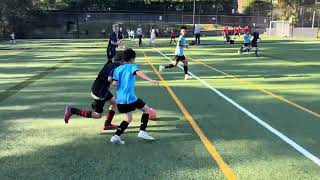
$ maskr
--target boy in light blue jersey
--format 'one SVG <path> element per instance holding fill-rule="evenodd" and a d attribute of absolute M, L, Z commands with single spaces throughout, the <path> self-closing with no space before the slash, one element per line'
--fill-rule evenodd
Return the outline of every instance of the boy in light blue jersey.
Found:
<path fill-rule="evenodd" d="M 150 109 L 143 100 L 139 99 L 135 94 L 135 84 L 136 76 L 140 77 L 148 81 L 153 84 L 158 84 L 158 82 L 151 79 L 138 69 L 137 65 L 134 63 L 136 55 L 135 51 L 131 49 L 126 49 L 123 53 L 123 62 L 124 64 L 115 69 L 113 75 L 113 80 L 112 85 L 117 87 L 117 106 L 119 113 L 125 114 L 125 120 L 121 123 L 119 127 L 115 133 L 111 138 L 110 142 L 116 144 L 124 144 L 120 137 L 128 126 L 132 119 L 132 114 L 136 109 L 140 109 L 143 113 L 141 119 L 141 123 L 140 130 L 137 137 L 147 140 L 154 140 L 154 138 L 147 133 L 146 130 L 149 118 L 149 111 Z"/>
<path fill-rule="evenodd" d="M 252 49 L 251 42 L 251 37 L 249 31 L 247 31 L 244 35 L 244 43 L 242 47 L 240 48 L 239 53 L 241 54 L 246 51 L 248 52 Z"/>
<path fill-rule="evenodd" d="M 184 48 L 188 48 L 188 46 L 186 43 L 185 37 L 187 32 L 187 30 L 186 26 L 181 26 L 180 30 L 180 34 L 181 34 L 179 37 L 178 44 L 177 44 L 175 53 L 176 55 L 174 58 L 175 62 L 176 60 L 175 64 L 171 64 L 164 66 L 165 65 L 160 65 L 159 68 L 159 72 L 162 72 L 164 69 L 176 67 L 178 65 L 179 61 L 182 61 L 184 65 L 185 80 L 191 79 L 192 77 L 188 75 L 188 63 L 184 55 Z"/>

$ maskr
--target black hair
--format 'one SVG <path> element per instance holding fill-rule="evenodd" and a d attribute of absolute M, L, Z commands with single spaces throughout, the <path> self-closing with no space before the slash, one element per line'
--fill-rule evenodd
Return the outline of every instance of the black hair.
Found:
<path fill-rule="evenodd" d="M 117 51 L 114 58 L 114 61 L 122 61 L 123 57 L 123 51 L 119 50 L 121 51 Z"/>
<path fill-rule="evenodd" d="M 136 54 L 134 50 L 130 48 L 123 51 L 123 56 L 122 60 L 126 62 L 128 62 L 132 59 L 135 59 L 136 58 Z"/>
<path fill-rule="evenodd" d="M 183 25 L 183 26 L 180 27 L 180 29 L 184 29 L 187 30 L 187 27 Z"/>

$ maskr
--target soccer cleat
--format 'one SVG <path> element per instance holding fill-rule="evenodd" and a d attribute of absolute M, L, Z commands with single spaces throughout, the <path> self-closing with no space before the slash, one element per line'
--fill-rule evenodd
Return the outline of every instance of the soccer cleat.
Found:
<path fill-rule="evenodd" d="M 160 73 L 164 71 L 165 67 L 162 65 L 159 66 L 159 71 Z"/>
<path fill-rule="evenodd" d="M 154 140 L 156 139 L 151 136 L 145 131 L 140 130 L 138 134 L 138 136 L 139 138 L 152 141 L 153 140 Z"/>
<path fill-rule="evenodd" d="M 109 130 L 116 129 L 120 126 L 111 124 L 109 125 L 106 126 L 106 124 L 103 128 L 103 130 Z"/>
<path fill-rule="evenodd" d="M 111 143 L 116 144 L 121 144 L 121 145 L 125 144 L 125 142 L 121 140 L 121 137 L 117 135 L 113 135 L 110 140 Z"/>
<path fill-rule="evenodd" d="M 66 106 L 65 111 L 64 120 L 67 125 L 69 121 L 69 119 L 70 119 L 72 115 L 71 110 L 71 106 L 67 105 L 69 106 Z"/>
<path fill-rule="evenodd" d="M 187 74 L 185 74 L 185 80 L 189 80 L 194 78 L 193 77 Z"/>

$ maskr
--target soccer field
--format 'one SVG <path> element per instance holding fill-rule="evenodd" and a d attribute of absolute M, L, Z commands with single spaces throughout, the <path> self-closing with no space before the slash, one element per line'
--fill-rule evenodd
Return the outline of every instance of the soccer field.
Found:
<path fill-rule="evenodd" d="M 253 53 L 237 54 L 240 44 L 224 45 L 221 37 L 208 37 L 202 39 L 203 46 L 186 48 L 186 56 L 189 61 L 189 71 L 195 75 L 195 79 L 185 81 L 183 72 L 180 68 L 170 69 L 159 75 L 157 68 L 161 64 L 168 64 L 174 55 L 174 46 L 168 46 L 169 39 L 160 39 L 157 47 L 144 46 L 139 48 L 136 41 L 125 40 L 122 44 L 127 48 L 133 48 L 137 53 L 136 64 L 149 76 L 160 81 L 160 88 L 138 78 L 136 91 L 137 95 L 153 108 L 157 109 L 159 119 L 150 122 L 147 130 L 157 139 L 153 142 L 145 142 L 138 139 L 141 112 L 136 111 L 133 121 L 123 136 L 126 145 L 114 145 L 109 142 L 114 130 L 101 132 L 104 118 L 97 120 L 73 117 L 67 126 L 63 120 L 65 106 L 69 104 L 82 108 L 91 109 L 90 87 L 106 60 L 106 41 L 99 40 L 19 40 L 15 46 L 5 42 L 0 42 L 0 179 L 108 179 L 132 180 L 153 179 L 169 180 L 192 179 L 277 179 L 320 179 L 320 82 L 320 40 L 311 39 L 275 38 L 263 37 L 260 46 L 260 57 L 255 57 Z M 116 114 L 114 121 L 118 125 L 122 120 L 122 115 Z"/>

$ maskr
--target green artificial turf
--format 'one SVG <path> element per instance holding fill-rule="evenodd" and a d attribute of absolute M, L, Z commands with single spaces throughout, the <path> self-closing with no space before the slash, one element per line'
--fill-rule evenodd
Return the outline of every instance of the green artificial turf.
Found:
<path fill-rule="evenodd" d="M 133 122 L 123 136 L 126 144 L 122 146 L 110 144 L 109 140 L 114 131 L 101 132 L 104 119 L 96 120 L 73 117 L 67 126 L 63 122 L 64 107 L 68 104 L 87 109 L 91 107 L 90 89 L 94 79 L 106 60 L 105 50 L 106 42 L 97 39 L 89 40 L 21 40 L 15 45 L 11 45 L 6 42 L 0 42 L 0 179 L 139 179 L 202 179 L 226 179 L 223 174 L 167 91 L 163 86 L 157 87 L 139 79 L 137 83 L 136 94 L 158 111 L 159 120 L 150 122 L 148 130 L 157 140 L 153 142 L 144 142 L 137 138 L 140 122 L 140 112 L 136 111 Z M 219 70 L 238 77 L 285 98 L 317 113 L 320 112 L 319 80 L 320 76 L 320 41 L 313 39 L 268 38 L 263 36 L 260 46 L 260 57 L 245 53 L 241 55 L 236 54 L 242 40 L 237 39 L 236 45 L 224 45 L 221 37 L 209 37 L 201 39 L 204 45 L 186 50 L 190 71 L 290 138 L 316 156 L 320 158 L 320 145 L 319 136 L 320 118 L 243 84 L 239 81 L 207 67 L 204 63 Z M 162 75 L 182 103 L 231 169 L 239 179 L 320 179 L 320 167 L 308 159 L 232 105 L 196 80 L 185 81 L 182 70 L 176 69 L 166 70 Z M 159 79 L 144 58 L 144 52 L 155 65 L 168 64 L 170 61 L 154 50 L 158 50 L 170 57 L 174 57 L 174 46 L 168 46 L 169 39 L 160 39 L 156 48 L 146 46 L 138 48 L 135 41 L 124 41 L 122 46 L 134 48 L 137 52 L 136 64 L 152 78 Z M 117 125 L 122 121 L 122 115 L 117 114 L 114 121 Z"/>

